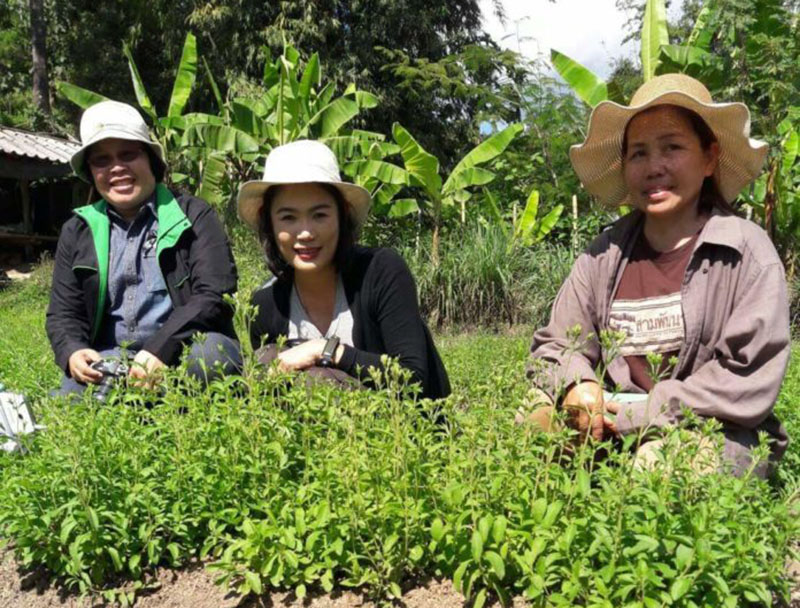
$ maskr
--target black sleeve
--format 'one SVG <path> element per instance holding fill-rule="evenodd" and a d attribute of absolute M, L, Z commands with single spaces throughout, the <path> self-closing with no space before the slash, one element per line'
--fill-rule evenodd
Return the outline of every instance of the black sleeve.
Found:
<path fill-rule="evenodd" d="M 84 291 L 73 269 L 73 265 L 77 240 L 78 219 L 73 219 L 64 224 L 58 243 L 52 280 L 49 306 L 46 315 L 46 331 L 55 355 L 56 362 L 67 374 L 69 357 L 78 350 L 90 347 L 91 320 L 87 316 Z"/>
<path fill-rule="evenodd" d="M 407 265 L 399 255 L 390 249 L 384 249 L 377 252 L 364 280 L 369 282 L 363 288 L 370 290 L 369 309 L 363 313 L 376 321 L 387 354 L 398 359 L 401 366 L 412 372 L 412 380 L 420 383 L 424 391 L 428 385 L 428 356 L 426 335 L 418 304 L 415 282 Z M 345 346 L 343 355 L 338 367 L 362 381 L 369 381 L 369 367 L 383 369 L 380 354 Z"/>
<path fill-rule="evenodd" d="M 237 272 L 227 237 L 215 211 L 204 202 L 199 202 L 203 207 L 192 224 L 193 237 L 189 245 L 189 278 L 192 288 L 192 295 L 186 305 L 175 308 L 160 329 L 144 343 L 143 349 L 155 355 L 164 362 L 174 361 L 179 355 L 184 343 L 190 341 L 197 332 L 219 331 L 229 323 L 233 315 L 232 308 L 223 300 L 223 295 L 236 292 Z"/>
<path fill-rule="evenodd" d="M 273 286 L 268 286 L 254 292 L 251 298 L 250 304 L 255 307 L 255 315 L 249 327 L 249 335 L 251 344 L 254 350 L 260 348 L 263 344 L 271 344 L 276 342 L 278 337 L 278 333 L 270 322 L 275 320 L 277 313 L 274 303 L 273 290 Z"/>

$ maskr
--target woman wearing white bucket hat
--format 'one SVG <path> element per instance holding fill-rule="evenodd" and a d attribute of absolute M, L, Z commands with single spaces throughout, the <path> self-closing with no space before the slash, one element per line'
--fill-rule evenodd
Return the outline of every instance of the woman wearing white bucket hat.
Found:
<path fill-rule="evenodd" d="M 342 182 L 334 153 L 321 142 L 302 140 L 274 148 L 265 161 L 263 179 L 242 184 L 238 197 L 239 216 L 260 235 L 273 278 L 251 298 L 258 311 L 250 330 L 253 347 L 275 343 L 281 336 L 300 343 L 278 354 L 279 364 L 284 370 L 306 370 L 317 366 L 337 368 L 369 385 L 369 368 L 382 369 L 381 356 L 385 354 L 398 358 L 400 365 L 411 371 L 413 380 L 420 383 L 423 397 L 438 398 L 450 394 L 447 374 L 419 311 L 414 280 L 404 261 L 394 251 L 384 248 L 369 248 L 355 245 L 356 236 L 366 217 L 372 200 L 369 192 L 357 185 Z"/>
<path fill-rule="evenodd" d="M 634 95 L 629 107 L 605 101 L 593 110 L 585 143 L 573 146 L 569 158 L 587 190 L 609 206 L 625 204 L 635 209 L 597 238 L 577 260 L 554 304 L 549 324 L 535 332 L 532 348 L 534 363 L 530 371 L 541 401 L 558 402 L 567 412 L 570 425 L 593 436 L 640 434 L 645 440 L 660 428 L 683 420 L 685 406 L 702 418 L 715 418 L 723 424 L 724 446 L 721 462 L 708 441 L 700 441 L 694 465 L 697 470 L 724 468 L 742 475 L 753 465 L 757 474 L 766 475 L 785 450 L 789 438 L 773 411 L 790 353 L 788 301 L 783 268 L 771 241 L 760 227 L 737 216 L 731 205 L 739 192 L 759 175 L 767 150 L 766 144 L 749 138 L 749 112 L 742 103 L 714 103 L 707 89 L 696 79 L 674 73 L 649 80 Z M 642 444 L 637 453 L 638 465 L 651 466 L 663 444 L 657 440 Z M 770 461 L 752 464 L 751 454 L 762 430 L 769 439 Z M 611 329 L 624 339 L 617 354 L 604 349 L 599 333 Z M 531 417 L 545 427 L 551 409 L 544 406 Z M 580 326 L 580 337 L 569 339 L 569 328 Z M 662 360 L 659 368 L 652 369 L 653 354 Z"/>
<path fill-rule="evenodd" d="M 97 366 L 102 358 L 133 355 L 130 376 L 141 380 L 165 365 L 176 364 L 185 346 L 189 353 L 189 373 L 204 382 L 220 372 L 229 373 L 240 370 L 241 360 L 230 308 L 223 297 L 236 291 L 236 270 L 227 238 L 215 211 L 203 200 L 171 190 L 162 182 L 166 168 L 162 146 L 150 138 L 148 129 L 138 110 L 127 104 L 109 100 L 94 104 L 83 113 L 80 126 L 82 145 L 69 161 L 77 175 L 94 185 L 101 200 L 74 210 L 74 215 L 62 228 L 57 249 L 46 329 L 59 366 L 65 371 L 60 394 L 79 393 L 104 378 Z M 192 342 L 202 332 L 205 341 Z"/>

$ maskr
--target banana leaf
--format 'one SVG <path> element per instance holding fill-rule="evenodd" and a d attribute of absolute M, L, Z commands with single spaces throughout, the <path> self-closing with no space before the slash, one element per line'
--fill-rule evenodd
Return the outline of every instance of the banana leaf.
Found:
<path fill-rule="evenodd" d="M 397 185 L 407 185 L 409 182 L 409 174 L 405 169 L 384 161 L 374 160 L 361 160 L 348 163 L 347 166 L 346 174 L 358 178 L 362 177 L 365 178 L 373 177 L 377 179 L 382 183 Z"/>
<path fill-rule="evenodd" d="M 525 207 L 522 214 L 518 220 L 515 228 L 514 237 L 520 239 L 524 244 L 529 244 L 530 235 L 532 234 L 537 222 L 539 199 L 539 194 L 538 190 L 533 190 L 528 197 Z"/>
<path fill-rule="evenodd" d="M 193 34 L 187 32 L 182 52 L 170 99 L 167 116 L 177 116 L 181 115 L 190 95 L 196 79 L 197 67 L 197 56 L 196 39 Z"/>
<path fill-rule="evenodd" d="M 182 131 L 196 124 L 211 124 L 220 125 L 224 124 L 224 119 L 220 116 L 203 113 L 190 113 L 182 115 L 162 117 L 158 119 L 158 124 L 164 128 L 175 129 Z"/>
<path fill-rule="evenodd" d="M 314 125 L 318 123 L 321 125 L 320 132 L 320 137 L 329 137 L 337 133 L 342 127 L 359 113 L 359 107 L 356 101 L 345 97 L 339 97 L 316 114 L 308 123 Z"/>
<path fill-rule="evenodd" d="M 789 175 L 797 159 L 800 147 L 800 137 L 796 130 L 792 130 L 785 139 L 783 146 L 782 169 L 785 175 Z"/>
<path fill-rule="evenodd" d="M 494 173 L 480 167 L 467 167 L 451 174 L 443 187 L 442 192 L 443 196 L 450 195 L 456 196 L 459 192 L 463 191 L 470 187 L 481 186 L 491 183 L 495 177 Z"/>
<path fill-rule="evenodd" d="M 439 162 L 437 158 L 424 150 L 408 131 L 398 123 L 394 123 L 392 132 L 395 140 L 401 148 L 400 152 L 404 162 L 405 168 L 409 173 L 426 191 L 433 198 L 440 198 L 442 186 L 441 178 L 439 174 Z"/>
<path fill-rule="evenodd" d="M 320 66 L 318 53 L 314 53 L 309 60 L 304 71 L 300 82 L 299 93 L 301 99 L 305 100 L 306 105 L 309 105 L 312 87 L 318 87 L 320 82 Z"/>
<path fill-rule="evenodd" d="M 669 44 L 666 11 L 664 0 L 647 0 L 641 36 L 641 58 L 644 80 L 648 81 L 655 76 L 661 47 Z"/>
<path fill-rule="evenodd" d="M 539 242 L 551 232 L 562 215 L 564 208 L 563 204 L 559 204 L 544 216 L 539 224 L 535 241 Z"/>
<path fill-rule="evenodd" d="M 185 132 L 182 139 L 183 146 L 204 148 L 211 153 L 217 152 L 222 153 L 227 152 L 237 155 L 259 152 L 259 143 L 248 134 L 233 127 L 216 125 L 203 124 L 190 126 Z"/>
<path fill-rule="evenodd" d="M 212 153 L 207 156 L 203 169 L 200 188 L 195 195 L 218 208 L 225 204 L 226 200 L 224 189 L 224 184 L 226 177 L 226 161 L 224 156 L 216 153 Z"/>
<path fill-rule="evenodd" d="M 219 110 L 220 115 L 225 114 L 225 107 L 219 88 L 204 57 L 203 56 L 202 60 L 206 77 L 213 94 Z"/>
<path fill-rule="evenodd" d="M 443 188 L 443 193 L 446 194 L 463 186 L 456 186 L 455 181 L 464 182 L 464 178 L 459 177 L 465 170 L 492 160 L 503 152 L 511 142 L 524 128 L 521 124 L 516 123 L 510 125 L 500 132 L 493 135 L 468 152 L 458 163 L 451 173 Z M 468 185 L 481 185 L 489 182 L 476 182 Z"/>
<path fill-rule="evenodd" d="M 267 127 L 263 120 L 249 107 L 235 100 L 231 103 L 232 115 L 232 126 L 246 133 L 261 141 L 267 134 Z"/>
<path fill-rule="evenodd" d="M 123 44 L 123 52 L 128 61 L 130 71 L 135 94 L 138 102 L 140 106 L 151 118 L 155 122 L 158 118 L 157 113 L 146 91 L 137 67 L 135 63 L 130 49 L 127 44 Z"/>
<path fill-rule="evenodd" d="M 105 96 L 66 82 L 60 81 L 56 81 L 55 86 L 57 91 L 64 97 L 84 110 L 97 103 L 107 100 Z"/>
<path fill-rule="evenodd" d="M 578 96 L 582 100 L 592 108 L 608 98 L 608 85 L 590 70 L 576 61 L 554 49 L 551 49 L 551 60 L 556 70 Z"/>
<path fill-rule="evenodd" d="M 715 4 L 714 0 L 706 0 L 696 19 L 693 29 L 686 41 L 686 46 L 693 46 L 708 51 L 712 41 L 714 32 L 713 27 L 713 17 L 715 9 L 713 6 Z"/>
<path fill-rule="evenodd" d="M 397 218 L 404 217 L 419 211 L 420 209 L 416 199 L 407 198 L 403 199 L 396 199 L 389 210 L 388 216 L 392 218 Z"/>

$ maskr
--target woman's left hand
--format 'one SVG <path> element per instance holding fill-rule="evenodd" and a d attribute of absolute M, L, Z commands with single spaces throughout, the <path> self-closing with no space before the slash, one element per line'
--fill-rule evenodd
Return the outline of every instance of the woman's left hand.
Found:
<path fill-rule="evenodd" d="M 293 371 L 304 370 L 316 365 L 322 354 L 327 339 L 322 338 L 318 339 L 310 340 L 289 349 L 283 351 L 278 354 L 279 368 L 283 371 Z"/>
<path fill-rule="evenodd" d="M 616 416 L 619 414 L 620 406 L 617 402 L 611 401 L 605 401 L 605 412 L 615 415 L 613 419 L 607 416 L 603 417 L 604 434 L 606 435 L 610 434 L 616 436 L 619 434 L 616 424 Z"/>

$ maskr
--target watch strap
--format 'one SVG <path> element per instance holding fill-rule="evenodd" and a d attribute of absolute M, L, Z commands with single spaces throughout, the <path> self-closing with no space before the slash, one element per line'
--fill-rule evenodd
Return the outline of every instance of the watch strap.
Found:
<path fill-rule="evenodd" d="M 323 348 L 322 354 L 317 364 L 322 367 L 335 367 L 334 358 L 335 354 L 340 342 L 339 336 L 333 336 L 328 338 Z"/>

